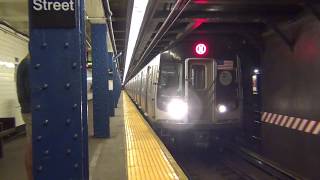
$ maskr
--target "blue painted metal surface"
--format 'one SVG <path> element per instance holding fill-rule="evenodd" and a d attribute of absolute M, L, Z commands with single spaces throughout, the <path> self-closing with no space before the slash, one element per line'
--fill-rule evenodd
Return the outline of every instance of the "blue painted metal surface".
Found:
<path fill-rule="evenodd" d="M 88 156 L 86 148 L 87 144 L 86 105 L 84 102 L 86 92 L 83 92 L 84 74 L 85 69 L 80 67 L 84 62 L 83 50 L 84 42 L 83 34 L 80 32 L 85 32 L 84 25 L 84 5 L 83 0 L 76 0 L 76 15 L 77 19 L 75 28 L 69 29 L 30 29 L 30 44 L 31 64 L 32 112 L 33 132 L 32 136 L 33 146 L 33 175 L 35 180 L 61 180 L 68 179 L 78 180 L 87 179 L 88 160 Z"/>
<path fill-rule="evenodd" d="M 114 116 L 115 111 L 114 108 L 115 108 L 114 103 L 114 68 L 113 57 L 113 53 L 109 52 L 108 51 L 107 58 L 107 68 L 109 73 L 108 74 L 108 78 L 109 84 L 112 84 L 112 88 L 109 88 L 108 95 L 108 100 L 109 110 L 110 116 Z"/>
<path fill-rule="evenodd" d="M 89 180 L 89 160 L 88 156 L 89 152 L 88 133 L 88 114 L 87 109 L 88 111 L 87 105 L 88 107 L 87 88 L 87 51 L 86 44 L 85 19 L 85 8 L 81 8 L 80 11 L 80 15 L 82 20 L 80 21 L 80 25 L 81 47 L 81 62 L 82 82 L 82 106 L 81 110 L 82 112 L 82 116 L 83 134 L 82 132 L 83 138 L 83 160 L 84 166 L 82 166 L 83 168 L 83 176 L 85 180 Z M 80 7 L 85 7 L 85 5 L 84 0 L 80 1 Z"/>
<path fill-rule="evenodd" d="M 119 84 L 120 82 L 119 78 L 119 74 L 117 66 L 117 59 L 115 59 L 113 60 L 114 66 L 113 65 L 114 74 L 114 78 L 113 76 L 114 82 L 114 98 L 115 96 L 114 102 L 114 106 L 117 107 L 118 102 L 120 94 L 119 92 L 120 90 Z"/>
<path fill-rule="evenodd" d="M 114 83 L 113 92 L 113 103 L 115 109 L 117 106 L 117 77 L 118 73 L 117 75 L 116 64 L 116 62 L 113 58 L 113 85 Z"/>
<path fill-rule="evenodd" d="M 92 24 L 91 28 L 92 44 L 92 54 L 93 62 L 92 71 L 93 69 L 92 75 L 93 79 L 92 83 L 93 87 L 93 105 L 94 137 L 110 137 L 109 120 L 109 103 L 110 103 L 108 95 L 108 73 L 107 50 L 107 28 L 105 24 Z"/>

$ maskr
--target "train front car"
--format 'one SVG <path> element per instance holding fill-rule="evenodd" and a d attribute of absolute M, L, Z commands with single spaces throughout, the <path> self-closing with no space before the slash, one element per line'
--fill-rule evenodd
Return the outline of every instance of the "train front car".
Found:
<path fill-rule="evenodd" d="M 210 138 L 230 133 L 240 125 L 242 113 L 242 94 L 240 61 L 234 53 L 227 58 L 219 59 L 212 51 L 212 45 L 207 42 L 194 42 L 192 43 L 182 43 L 178 46 L 161 54 L 156 103 L 157 104 L 155 120 L 156 124 L 162 131 L 172 135 L 183 134 L 184 138 L 187 134 L 191 135 L 195 142 L 209 142 Z"/>

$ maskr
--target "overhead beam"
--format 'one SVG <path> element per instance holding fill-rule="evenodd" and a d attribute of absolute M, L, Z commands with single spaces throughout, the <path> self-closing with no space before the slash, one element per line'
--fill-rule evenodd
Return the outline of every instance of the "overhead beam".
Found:
<path fill-rule="evenodd" d="M 315 17 L 320 21 L 320 10 L 316 9 L 316 7 L 314 5 L 315 3 L 309 0 L 305 0 L 306 4 L 306 6 Z"/>
<path fill-rule="evenodd" d="M 293 15 L 300 11 L 296 10 L 286 11 L 271 11 L 267 12 L 265 11 L 255 11 L 235 12 L 213 11 L 202 11 L 200 10 L 196 11 L 192 10 L 192 11 L 185 12 L 181 15 L 180 19 L 185 19 L 204 18 L 232 18 L 236 17 L 247 18 L 268 17 L 270 18 L 281 17 L 291 15 Z M 158 11 L 155 15 L 155 19 L 161 21 L 165 19 L 167 15 L 166 11 Z"/>
<path fill-rule="evenodd" d="M 191 3 L 195 4 L 208 4 L 206 5 L 215 4 L 233 5 L 235 4 L 244 5 L 242 4 L 253 5 L 257 5 L 274 4 L 282 5 L 285 4 L 294 4 L 301 3 L 301 0 L 273 0 L 263 1 L 241 0 L 209 0 L 204 3 L 201 3 L 204 1 L 202 0 L 195 0 Z M 169 1 L 171 0 L 167 0 Z"/>
<path fill-rule="evenodd" d="M 270 4 L 280 4 L 278 5 L 285 4 L 292 4 L 301 3 L 301 0 L 275 0 L 261 1 L 243 0 L 209 0 L 204 2 L 203 0 L 195 0 L 190 3 L 195 4 L 204 4 L 208 5 L 213 4 L 222 4 L 226 5 L 235 4 L 246 4 L 253 5 Z M 174 0 L 161 0 L 161 3 L 173 3 L 176 1 Z"/>
<path fill-rule="evenodd" d="M 147 18 L 144 18 L 140 28 L 141 30 L 138 36 L 131 60 L 131 61 L 127 74 L 127 78 L 131 76 L 131 68 L 134 64 L 136 59 L 138 59 L 143 52 L 145 48 L 146 44 L 149 39 L 151 39 L 152 34 L 159 22 L 159 21 L 153 19 L 154 13 L 155 13 L 160 2 L 159 0 L 149 0 L 149 2 L 146 9 L 145 16 Z"/>
<path fill-rule="evenodd" d="M 279 35 L 282 40 L 286 43 L 291 50 L 292 51 L 294 51 L 294 47 L 295 43 L 294 40 L 290 39 L 285 33 L 285 32 L 280 29 L 275 23 L 271 22 L 267 22 L 269 21 L 265 22 L 273 31 Z"/>
<path fill-rule="evenodd" d="M 130 74 L 131 76 L 135 74 L 139 69 L 140 64 L 143 63 L 150 53 L 158 43 L 163 37 L 166 33 L 173 25 L 177 20 L 188 5 L 191 1 L 191 0 L 184 1 L 182 0 L 177 0 L 174 6 L 164 22 L 163 22 L 159 28 L 159 29 L 154 37 L 151 42 L 146 48 L 138 59 L 138 62 L 136 66 L 133 66 L 131 72 L 133 72 L 134 73 Z M 127 77 L 126 81 L 129 80 Z"/>
<path fill-rule="evenodd" d="M 189 23 L 185 28 L 185 29 L 176 35 L 174 40 L 171 40 L 168 45 L 168 46 L 165 47 L 165 49 L 168 49 L 173 45 L 179 42 L 180 41 L 186 36 L 199 27 L 204 22 L 198 22 L 200 23 L 192 22 L 194 23 Z"/>

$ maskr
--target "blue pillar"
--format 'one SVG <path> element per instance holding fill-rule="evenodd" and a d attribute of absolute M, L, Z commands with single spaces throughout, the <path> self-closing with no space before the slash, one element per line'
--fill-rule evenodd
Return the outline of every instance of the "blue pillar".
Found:
<path fill-rule="evenodd" d="M 120 91 L 119 86 L 119 74 L 116 64 L 117 64 L 117 60 L 115 60 L 114 63 L 114 76 L 115 88 L 115 92 L 114 90 L 115 94 L 115 100 L 114 104 L 115 102 L 115 107 L 117 107 L 119 96 L 119 89 Z"/>
<path fill-rule="evenodd" d="M 107 47 L 107 28 L 105 24 L 92 24 L 91 29 L 92 43 L 93 73 L 92 75 L 93 79 L 92 83 L 93 87 L 93 110 L 94 132 L 94 137 L 110 137 L 109 120 L 109 103 L 110 103 L 108 95 L 108 80 L 109 72 L 108 74 Z"/>
<path fill-rule="evenodd" d="M 120 97 L 121 91 L 122 85 L 121 87 L 122 84 L 121 79 L 121 75 L 119 71 L 118 72 L 118 102 Z"/>
<path fill-rule="evenodd" d="M 107 59 L 108 73 L 109 71 L 108 76 L 109 87 L 108 94 L 108 103 L 109 108 L 110 116 L 114 116 L 115 111 L 114 108 L 114 82 L 113 78 L 114 76 L 113 57 L 113 53 L 109 52 L 108 51 Z"/>
<path fill-rule="evenodd" d="M 117 96 L 118 92 L 117 81 L 117 73 L 116 66 L 116 62 L 114 59 L 113 64 L 113 74 L 114 90 L 114 108 L 118 107 L 117 106 L 117 98 L 118 100 Z"/>
<path fill-rule="evenodd" d="M 87 179 L 88 173 L 87 133 L 86 116 L 87 112 L 86 102 L 84 102 L 86 91 L 83 93 L 85 67 L 83 68 L 84 60 L 84 40 L 83 33 L 85 32 L 84 25 L 84 5 L 83 0 L 55 0 L 55 2 L 62 2 L 69 3 L 69 9 L 62 14 L 54 11 L 34 10 L 33 1 L 29 1 L 30 26 L 30 41 L 29 45 L 31 57 L 31 68 L 30 66 L 32 109 L 32 119 L 33 167 L 33 175 L 35 180 L 79 179 L 80 180 Z"/>
<path fill-rule="evenodd" d="M 117 71 L 116 62 L 115 60 L 114 63 L 114 75 L 113 79 L 114 83 L 114 108 L 117 108 L 118 94 L 117 78 L 118 74 Z"/>
<path fill-rule="evenodd" d="M 82 82 L 82 105 L 81 112 L 82 110 L 82 114 L 83 134 L 82 132 L 83 138 L 83 154 L 86 156 L 83 156 L 83 161 L 85 165 L 83 167 L 83 176 L 85 180 L 89 180 L 89 160 L 88 156 L 89 152 L 88 133 L 88 115 L 87 108 L 88 104 L 87 91 L 87 54 L 86 39 L 85 24 L 85 20 L 81 20 L 80 23 L 80 27 L 81 31 L 80 33 L 82 45 L 80 50 L 81 56 L 81 62 Z M 84 17 L 85 13 L 85 8 L 81 8 L 80 11 L 81 18 L 86 18 Z M 80 0 L 80 7 L 85 7 L 84 2 L 84 0 Z"/>

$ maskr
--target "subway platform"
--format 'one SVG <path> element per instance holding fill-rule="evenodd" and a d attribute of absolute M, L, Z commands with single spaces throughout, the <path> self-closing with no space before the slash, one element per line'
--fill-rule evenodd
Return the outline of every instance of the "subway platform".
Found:
<path fill-rule="evenodd" d="M 111 137 L 107 139 L 93 137 L 93 128 L 92 101 L 88 102 L 89 110 L 89 115 L 88 119 L 89 125 L 89 158 L 90 180 L 123 180 L 127 179 L 132 180 L 167 180 L 188 179 L 164 145 L 144 119 L 126 93 L 123 91 L 115 112 L 115 116 L 110 118 Z M 26 173 L 24 167 L 24 150 L 26 139 L 25 134 L 21 136 L 5 143 L 4 148 L 4 158 L 0 159 L 0 180 L 26 180 Z"/>

